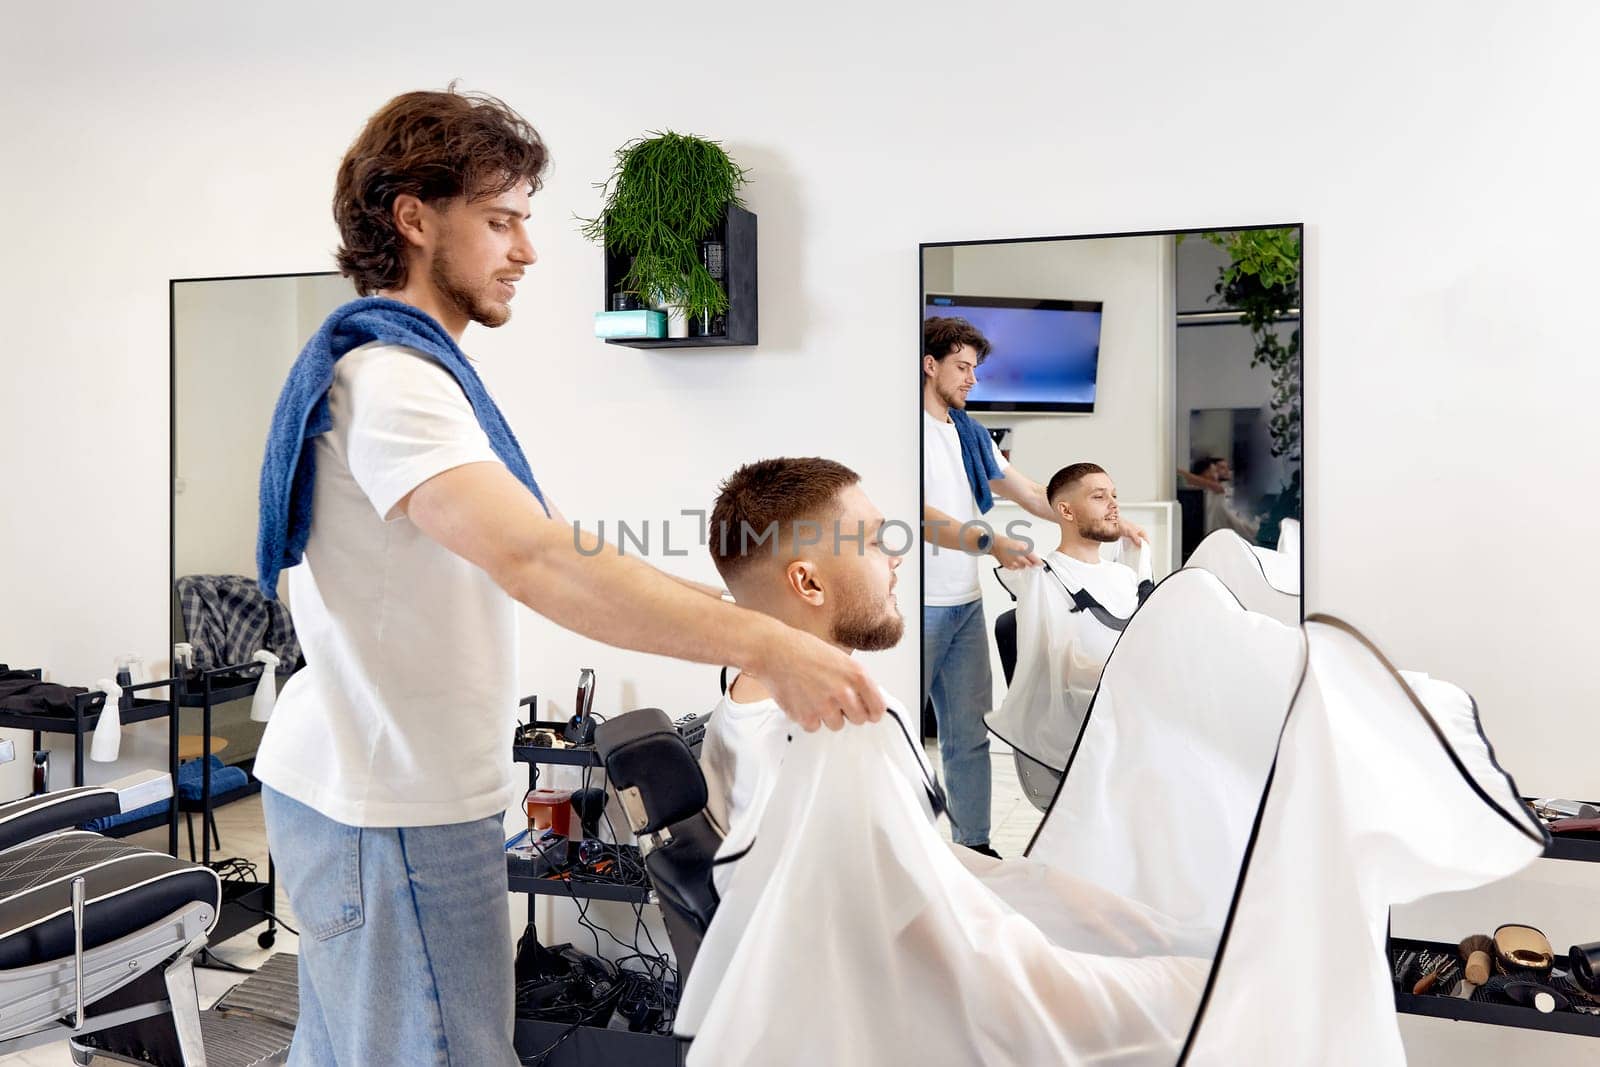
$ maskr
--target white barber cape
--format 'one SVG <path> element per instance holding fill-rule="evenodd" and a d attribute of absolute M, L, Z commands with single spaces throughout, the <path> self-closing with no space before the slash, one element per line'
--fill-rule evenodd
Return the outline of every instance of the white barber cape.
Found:
<path fill-rule="evenodd" d="M 940 839 L 928 799 L 929 771 L 899 722 L 888 716 L 875 725 L 789 735 L 773 786 L 746 792 L 765 805 L 730 812 L 732 831 L 719 853 L 722 899 L 686 983 L 676 1022 L 678 1034 L 692 1037 L 690 1065 L 760 1064 L 764 1067 L 1016 1064 L 1170 1065 L 1187 1034 L 1210 963 L 1190 952 L 1196 938 L 1152 910 L 1026 860 L 995 862 Z"/>
<path fill-rule="evenodd" d="M 903 708 L 875 725 L 809 734 L 784 728 L 782 752 L 740 766 L 773 774 L 770 788 L 752 788 L 719 854 L 722 901 L 688 976 L 676 1021 L 694 1067 L 724 1065 L 1149 1065 L 1329 1064 L 1400 1065 L 1404 1060 L 1382 946 L 1388 907 L 1432 893 L 1467 888 L 1512 874 L 1541 854 L 1545 836 L 1483 738 L 1470 697 L 1423 675 L 1401 677 L 1355 632 L 1317 616 L 1298 629 L 1249 610 L 1211 573 L 1187 568 L 1164 581 L 1125 630 L 1108 662 L 1062 786 L 1024 860 L 991 861 L 941 840 L 931 818 L 929 774 Z"/>
<path fill-rule="evenodd" d="M 1468 889 L 1510 876 L 1540 856 L 1547 836 L 1508 775 L 1495 761 L 1471 697 L 1453 685 L 1419 674 L 1396 672 L 1370 642 L 1344 623 L 1314 614 L 1305 625 L 1310 661 L 1287 722 L 1210 992 L 1184 1063 L 1200 1067 L 1263 1063 L 1403 1065 L 1405 1060 L 1384 947 L 1389 907 L 1436 893 Z"/>
<path fill-rule="evenodd" d="M 1085 590 L 1113 616 L 1128 620 L 1138 608 L 1138 585 L 1151 577 L 1150 553 L 1121 542 L 1125 563 L 1107 558 L 1091 565 L 1054 551 L 1043 556 L 1045 565 L 1005 574 L 1004 583 L 1017 599 L 1016 618 L 1017 656 L 1015 670 L 1001 706 L 985 718 L 990 730 L 1018 751 L 1059 775 L 1067 764 L 1107 661 L 1121 634 L 1086 611 L 1076 611 L 1069 590 Z"/>
<path fill-rule="evenodd" d="M 1207 536 L 1186 561 L 1185 567 L 1206 570 L 1212 573 L 1235 594 L 1246 609 L 1268 615 L 1288 625 L 1297 626 L 1301 619 L 1301 585 L 1298 523 L 1284 519 L 1277 551 L 1250 544 L 1231 530 L 1219 530 Z"/>
<path fill-rule="evenodd" d="M 1281 726 L 1304 663 L 1301 631 L 1241 607 L 1236 597 L 1210 572 L 1186 569 L 1173 573 L 1159 586 L 1125 630 L 1105 670 L 1080 741 L 1062 783 L 1027 854 L 1210 933 L 1210 952 L 1225 922 L 1253 821 L 1269 774 Z"/>

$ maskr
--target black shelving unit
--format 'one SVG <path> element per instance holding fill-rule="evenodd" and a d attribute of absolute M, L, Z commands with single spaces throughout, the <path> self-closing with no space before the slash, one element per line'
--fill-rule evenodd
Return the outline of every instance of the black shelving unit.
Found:
<path fill-rule="evenodd" d="M 720 334 L 704 334 L 682 338 L 608 338 L 605 343 L 641 349 L 665 349 L 752 346 L 759 342 L 759 327 L 757 272 L 757 219 L 755 214 L 735 204 L 729 204 L 724 221 L 703 239 L 723 241 L 725 270 L 723 282 L 729 301 L 725 331 Z M 604 291 L 601 308 L 609 309 L 611 296 L 630 267 L 629 257 L 609 250 L 605 252 Z"/>
<path fill-rule="evenodd" d="M 1572 1011 L 1543 1013 L 1532 1007 L 1475 1002 L 1457 997 L 1427 994 L 1417 995 L 1397 990 L 1395 996 L 1396 1010 L 1400 1013 L 1492 1025 L 1600 1038 L 1600 1016 Z M 1544 852 L 1544 858 L 1582 862 L 1600 862 L 1600 841 L 1552 837 Z M 1392 961 L 1394 948 L 1428 948 L 1454 954 L 1459 946 L 1452 944 L 1390 936 L 1386 948 L 1386 957 Z M 1567 956 L 1557 955 L 1554 964 L 1555 969 L 1568 970 Z"/>
<path fill-rule="evenodd" d="M 178 746 L 178 717 L 171 687 L 166 698 L 158 699 L 137 695 L 176 683 L 173 678 L 125 686 L 118 708 L 121 723 L 125 726 L 167 717 L 169 728 L 169 768 L 173 789 L 167 812 L 120 824 L 102 832 L 106 837 L 121 838 L 168 824 L 168 853 L 177 857 L 178 798 L 177 793 Z M 8 711 L 0 712 L 0 728 L 31 731 L 34 752 L 40 750 L 44 734 L 70 734 L 74 737 L 73 786 L 84 786 L 85 766 L 85 742 L 98 724 L 104 711 L 106 693 L 96 691 L 74 695 L 72 715 L 28 714 Z M 42 679 L 42 669 L 36 668 L 25 672 Z"/>
<path fill-rule="evenodd" d="M 246 784 L 213 797 L 211 763 L 212 715 L 216 706 L 252 697 L 265 665 L 258 660 L 200 671 L 197 675 L 178 679 L 172 690 L 177 707 L 202 710 L 202 784 L 200 800 L 178 800 L 178 807 L 188 815 L 200 814 L 202 823 L 200 859 L 203 864 L 211 864 L 215 808 L 260 792 L 261 784 L 248 771 Z M 275 869 L 269 853 L 265 880 L 247 879 L 224 882 L 222 906 L 210 940 L 219 944 L 266 921 L 267 929 L 257 937 L 257 944 L 267 950 L 275 944 L 277 925 L 275 914 Z M 190 848 L 194 849 L 192 822 L 189 833 Z M 176 856 L 176 831 L 174 822 L 173 852 Z M 174 757 L 177 749 L 176 728 L 173 743 Z"/>
<path fill-rule="evenodd" d="M 1445 995 L 1417 995 L 1396 991 L 1396 1007 L 1401 1013 L 1585 1036 L 1600 1037 L 1600 1016 L 1570 1011 L 1543 1013 L 1532 1007 L 1484 1003 Z M 1433 949 L 1454 954 L 1458 946 L 1453 944 L 1392 937 L 1391 948 Z M 1565 970 L 1568 965 L 1566 956 L 1556 956 L 1555 967 Z"/>
<path fill-rule="evenodd" d="M 535 1057 L 548 1053 L 539 1061 L 550 1067 L 593 1067 L 596 1063 L 615 1067 L 684 1067 L 688 1044 L 669 1034 L 638 1033 L 623 1029 L 560 1023 L 520 1017 L 515 1020 L 514 1044 L 519 1057 Z M 529 926 L 533 926 L 534 895 L 653 904 L 656 896 L 650 888 L 575 881 L 529 875 L 530 862 L 507 854 L 508 885 L 511 892 L 528 894 Z M 554 748 L 538 746 L 513 746 L 514 759 L 529 766 L 528 788 L 537 788 L 539 765 L 563 765 L 604 768 L 602 758 L 591 748 Z M 559 733 L 565 724 L 536 721 L 532 725 Z M 524 706 L 535 705 L 533 697 L 521 702 Z"/>

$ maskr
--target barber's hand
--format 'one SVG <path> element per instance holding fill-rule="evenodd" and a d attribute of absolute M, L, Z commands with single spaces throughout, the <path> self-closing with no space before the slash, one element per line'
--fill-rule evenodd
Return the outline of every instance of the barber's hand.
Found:
<path fill-rule="evenodd" d="M 1042 560 L 1032 551 L 1028 542 L 1004 536 L 994 536 L 988 552 L 1006 569 L 1019 570 L 1031 566 L 1039 565 Z"/>
<path fill-rule="evenodd" d="M 1137 524 L 1122 519 L 1120 523 L 1124 536 L 1130 539 L 1137 545 L 1143 545 L 1149 543 L 1149 538 L 1145 529 Z"/>
<path fill-rule="evenodd" d="M 841 729 L 846 723 L 878 722 L 885 712 L 884 696 L 859 662 L 821 639 L 799 630 L 786 627 L 757 673 L 787 715 L 809 733 L 823 724 L 832 730 Z"/>

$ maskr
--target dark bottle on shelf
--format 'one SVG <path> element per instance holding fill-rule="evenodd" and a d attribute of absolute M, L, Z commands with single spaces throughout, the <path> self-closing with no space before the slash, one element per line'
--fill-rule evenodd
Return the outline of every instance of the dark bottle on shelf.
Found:
<path fill-rule="evenodd" d="M 700 248 L 702 263 L 708 273 L 726 293 L 727 289 L 726 276 L 726 245 L 718 236 L 701 241 Z M 692 328 L 701 336 L 725 336 L 727 331 L 726 314 L 718 313 L 708 316 L 698 317 Z"/>

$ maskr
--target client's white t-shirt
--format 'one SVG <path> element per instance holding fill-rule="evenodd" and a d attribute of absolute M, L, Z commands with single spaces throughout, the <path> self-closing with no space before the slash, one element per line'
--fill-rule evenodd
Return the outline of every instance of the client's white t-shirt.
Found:
<path fill-rule="evenodd" d="M 1062 579 L 1066 589 L 1084 589 L 1111 614 L 1122 619 L 1130 619 L 1138 607 L 1138 576 L 1134 570 L 1120 562 L 1104 559 L 1096 563 L 1088 563 L 1053 550 L 1043 559 Z M 1075 620 L 1084 620 L 1072 633 L 1074 660 L 1104 667 L 1121 633 L 1101 625 L 1087 614 L 1069 616 Z M 1047 575 L 1044 580 L 1047 585 L 1053 585 L 1056 579 Z M 1056 588 L 1068 600 L 1065 590 Z"/>
<path fill-rule="evenodd" d="M 516 604 L 483 570 L 428 538 L 404 516 L 389 518 L 396 504 L 428 478 L 464 464 L 499 461 L 455 378 L 431 357 L 402 347 L 373 343 L 339 358 L 329 396 L 332 430 L 313 439 L 315 474 L 312 525 L 303 563 L 287 571 L 289 604 L 307 665 L 283 686 L 254 766 L 262 782 L 339 822 L 360 826 L 418 826 L 474 821 L 505 810 L 516 795 L 511 749 L 516 707 Z"/>
<path fill-rule="evenodd" d="M 711 715 L 701 749 L 700 762 L 707 786 L 709 815 L 725 835 L 718 857 L 740 853 L 754 840 L 790 743 L 791 733 L 799 729 L 772 698 L 740 703 L 726 693 Z M 898 745 L 891 747 L 897 758 L 893 765 L 920 797 L 933 774 L 919 745 L 908 739 L 903 752 Z M 879 688 L 886 707 L 897 715 L 913 740 L 917 726 L 899 700 Z M 902 729 L 887 717 L 876 727 L 899 735 Z M 845 730 L 862 728 L 846 723 Z M 720 868 L 717 876 L 722 877 L 728 869 Z"/>

